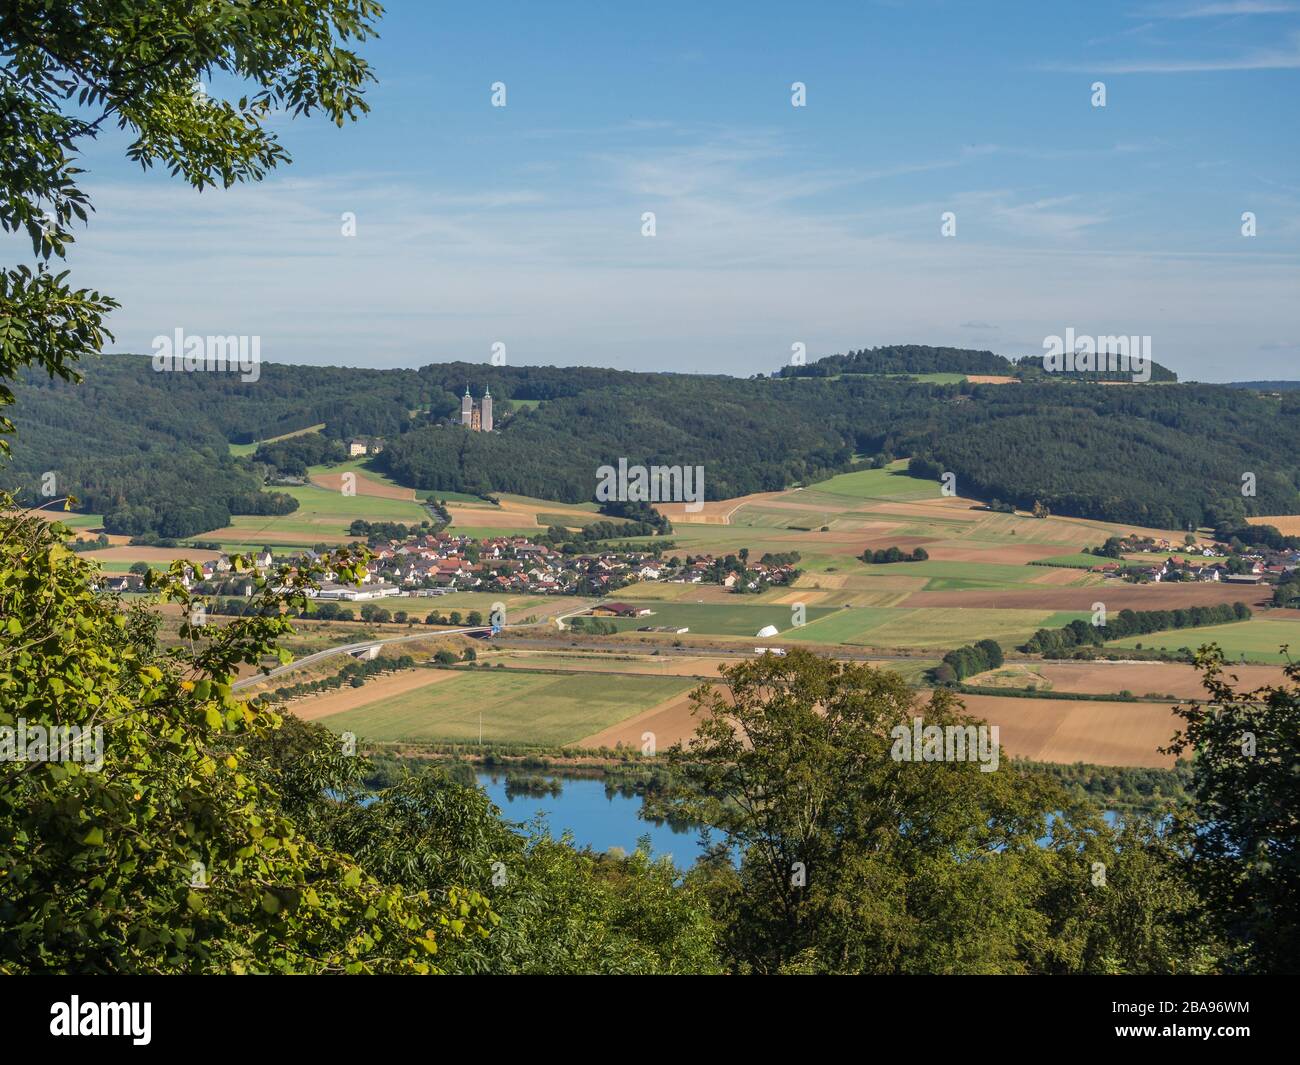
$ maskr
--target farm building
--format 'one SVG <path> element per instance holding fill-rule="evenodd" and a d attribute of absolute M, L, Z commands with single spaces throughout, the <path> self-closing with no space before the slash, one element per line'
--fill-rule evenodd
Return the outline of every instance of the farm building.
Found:
<path fill-rule="evenodd" d="M 592 616 L 627 617 L 649 616 L 652 612 L 651 608 L 625 603 L 606 603 L 593 608 L 591 612 Z"/>

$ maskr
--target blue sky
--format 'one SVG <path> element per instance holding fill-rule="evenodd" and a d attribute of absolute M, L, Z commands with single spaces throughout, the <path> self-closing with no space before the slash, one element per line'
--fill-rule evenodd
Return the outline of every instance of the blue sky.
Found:
<path fill-rule="evenodd" d="M 1200 381 L 1300 376 L 1300 3 L 1243 0 L 1215 3 L 791 3 L 622 5 L 585 3 L 457 5 L 394 0 L 366 54 L 379 76 L 366 119 L 340 130 L 320 120 L 274 121 L 295 162 L 256 186 L 197 194 L 158 171 L 144 174 L 121 159 L 125 137 L 111 132 L 87 152 L 87 186 L 98 209 L 69 259 L 77 282 L 119 296 L 116 350 L 147 351 L 153 335 L 173 332 L 259 334 L 268 361 L 404 367 L 454 359 L 485 362 L 500 341 L 510 364 L 577 364 L 746 375 L 777 369 L 800 341 L 812 356 L 885 343 L 949 344 L 1036 355 L 1048 334 L 1151 334 L 1154 358 Z M 1241 236 L 1241 212 L 1256 213 L 1258 236 Z M 807 84 L 807 107 L 791 107 L 793 81 Z M 940 236 L 942 212 L 957 214 L 957 236 Z M 505 82 L 507 107 L 491 107 L 490 85 Z M 356 213 L 357 236 L 340 235 L 342 212 Z M 1091 106 L 1092 82 L 1105 82 L 1107 107 Z M 640 235 L 644 211 L 656 213 L 656 236 Z"/>

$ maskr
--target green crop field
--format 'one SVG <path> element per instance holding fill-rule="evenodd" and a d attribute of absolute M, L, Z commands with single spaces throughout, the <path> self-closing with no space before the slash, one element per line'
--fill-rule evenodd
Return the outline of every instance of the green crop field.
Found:
<path fill-rule="evenodd" d="M 45 507 L 38 512 L 52 521 L 56 521 L 71 528 L 78 537 L 94 539 L 91 531 L 102 528 L 103 522 L 103 516 L 99 514 L 87 514 L 57 509 L 63 505 L 59 503 L 57 508 Z"/>
<path fill-rule="evenodd" d="M 904 500 L 931 498 L 941 499 L 939 482 L 909 476 L 906 472 L 906 463 L 898 462 L 884 468 L 860 471 L 838 475 L 809 487 L 815 492 L 858 499 L 868 499 L 872 498 Z"/>
<path fill-rule="evenodd" d="M 1041 570 L 1023 566 L 1001 563 L 927 560 L 919 562 L 902 562 L 886 564 L 857 563 L 850 572 L 856 575 L 872 577 L 889 576 L 923 577 L 927 579 L 925 590 L 950 590 L 968 588 L 984 588 L 991 589 L 1012 587 L 1029 581 L 1041 574 Z"/>
<path fill-rule="evenodd" d="M 995 639 L 1007 647 L 1023 642 L 1039 628 L 1056 627 L 1089 615 L 1081 613 L 1026 609 L 956 608 L 850 608 L 782 635 L 793 642 L 842 643 L 903 649 L 951 649 L 987 638 Z"/>
<path fill-rule="evenodd" d="M 836 610 L 819 619 L 810 619 L 808 624 L 782 634 L 784 638 L 797 642 L 831 644 L 861 642 L 865 634 L 895 618 L 901 612 L 885 608 L 852 608 Z"/>
<path fill-rule="evenodd" d="M 740 605 L 666 602 L 662 603 L 644 603 L 655 612 L 646 617 L 602 619 L 614 622 L 619 631 L 630 631 L 645 626 L 687 626 L 694 635 L 720 635 L 752 637 L 762 628 L 773 624 L 783 633 L 793 625 L 791 605 L 751 603 Z M 812 621 L 834 612 L 826 608 L 809 607 L 805 610 L 807 620 Z"/>
<path fill-rule="evenodd" d="M 612 520 L 603 516 L 591 514 L 582 514 L 575 512 L 539 512 L 536 516 L 538 525 L 544 527 L 559 526 L 563 527 L 578 528 L 603 520 Z"/>
<path fill-rule="evenodd" d="M 691 689 L 697 683 L 694 679 L 585 673 L 557 675 L 485 670 L 462 672 L 452 678 L 321 719 L 336 732 L 350 731 L 364 739 L 379 741 L 429 741 L 470 743 L 478 741 L 480 716 L 484 743 L 500 742 L 556 745 L 574 742 Z"/>
<path fill-rule="evenodd" d="M 280 542 L 289 540 L 309 546 L 318 541 L 339 541 L 348 539 L 348 528 L 353 520 L 388 521 L 417 525 L 430 517 L 427 510 L 414 501 L 363 495 L 348 496 L 333 490 L 310 485 L 277 488 L 299 500 L 299 509 L 287 515 L 251 515 L 234 517 L 228 527 L 199 535 L 196 539 L 260 545 L 263 537 Z"/>
<path fill-rule="evenodd" d="M 1094 566 L 1101 565 L 1114 560 L 1091 554 L 1073 553 L 1049 557 L 1030 563 L 1037 566 L 1089 569 Z"/>
<path fill-rule="evenodd" d="M 1204 644 L 1217 643 L 1229 659 L 1265 663 L 1285 663 L 1289 658 L 1279 650 L 1284 645 L 1290 646 L 1292 657 L 1300 656 L 1300 621 L 1253 618 L 1246 621 L 1142 635 L 1111 642 L 1107 646 L 1115 648 L 1155 648 L 1171 650 L 1187 647 L 1194 651 Z"/>

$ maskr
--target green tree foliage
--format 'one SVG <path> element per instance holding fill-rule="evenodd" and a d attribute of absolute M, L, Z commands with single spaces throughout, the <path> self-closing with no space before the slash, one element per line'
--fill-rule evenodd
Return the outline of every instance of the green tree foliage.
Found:
<path fill-rule="evenodd" d="M 235 668 L 259 661 L 288 629 L 287 619 L 269 610 L 221 628 L 196 624 L 181 562 L 157 582 L 158 593 L 182 608 L 181 646 L 164 652 L 155 644 L 156 626 L 95 591 L 98 570 L 61 546 L 68 529 L 14 513 L 7 495 L 0 509 L 0 723 L 14 732 L 70 727 L 89 730 L 95 758 L 67 761 L 68 743 L 57 743 L 61 758 L 0 760 L 0 972 L 432 971 L 440 940 L 486 931 L 489 912 L 480 896 L 451 887 L 437 897 L 379 883 L 348 856 L 306 838 L 271 785 L 227 741 L 272 730 L 278 721 L 232 693 Z M 273 6 L 17 1 L 0 11 L 5 66 L 0 91 L 0 226 L 30 236 L 37 265 L 4 269 L 0 278 L 0 406 L 14 400 L 9 385 L 25 367 L 71 382 L 78 359 L 98 351 L 107 334 L 101 321 L 115 301 L 71 286 L 46 263 L 65 254 L 73 219 L 84 221 L 90 204 L 77 186 L 76 146 L 111 120 L 131 138 L 126 154 L 145 167 L 162 164 L 197 188 L 259 178 L 287 156 L 264 122 L 277 109 L 301 115 L 320 110 L 340 124 L 366 108 L 361 94 L 369 69 L 345 44 L 368 36 L 380 9 L 368 0 L 294 0 Z M 196 95 L 195 84 L 218 70 L 249 84 L 253 94 L 234 103 Z M 303 609 L 311 570 L 276 575 L 282 599 Z M 343 579 L 356 578 L 355 558 L 343 552 L 331 562 Z"/>
<path fill-rule="evenodd" d="M 238 514 L 269 464 L 228 456 L 227 442 L 261 439 L 324 422 L 326 441 L 358 433 L 385 435 L 387 447 L 371 461 L 401 483 L 418 489 L 483 494 L 501 490 L 576 503 L 594 498 L 598 468 L 625 456 L 631 464 L 704 465 L 705 496 L 712 500 L 812 483 L 844 470 L 873 467 L 855 455 L 913 455 L 911 473 L 931 479 L 951 470 L 962 494 L 1020 508 L 1169 528 L 1243 520 L 1248 514 L 1300 512 L 1296 455 L 1300 453 L 1300 392 L 1276 402 L 1221 385 L 1106 388 L 1048 380 L 1001 387 L 976 386 L 955 403 L 960 387 L 868 377 L 739 380 L 701 375 L 643 374 L 588 368 L 514 368 L 452 363 L 404 371 L 265 365 L 255 388 L 223 374 L 157 374 L 144 357 L 113 356 L 90 367 L 83 391 L 28 374 L 18 386 L 20 439 L 14 457 L 15 479 L 31 495 L 51 468 L 99 513 L 135 504 L 156 512 L 213 501 Z M 504 420 L 496 433 L 473 433 L 434 414 L 434 398 L 468 381 L 490 385 L 494 394 L 548 393 L 547 403 Z M 345 427 L 335 415 L 364 397 L 376 421 Z M 311 456 L 288 446 L 266 445 L 261 458 L 283 457 L 286 473 Z M 1257 472 L 1257 497 L 1242 500 L 1241 471 Z"/>
<path fill-rule="evenodd" d="M 1188 869 L 1199 887 L 1204 918 L 1231 946 L 1227 968 L 1252 973 L 1300 973 L 1300 831 L 1296 815 L 1300 804 L 1300 665 L 1287 665 L 1285 682 L 1252 690 L 1238 689 L 1235 676 L 1225 674 L 1222 653 L 1215 647 L 1198 657 L 1209 695 L 1205 701 L 1176 707 L 1183 724 L 1169 751 L 1176 754 L 1196 753 L 1193 768 L 1194 805 L 1179 818 L 1179 832 L 1186 844 Z"/>
<path fill-rule="evenodd" d="M 67 529 L 29 517 L 8 517 L 0 533 L 0 724 L 12 729 L 102 728 L 99 756 L 55 761 L 0 759 L 0 971 L 101 973 L 434 971 L 440 938 L 486 930 L 488 908 L 476 894 L 451 888 L 437 896 L 408 893 L 370 877 L 351 857 L 308 838 L 284 807 L 274 783 L 250 768 L 231 738 L 266 736 L 280 721 L 236 696 L 230 686 L 238 665 L 258 662 L 290 628 L 287 619 L 269 612 L 222 627 L 185 623 L 180 647 L 164 652 L 154 643 L 154 629 L 93 589 L 96 568 L 59 545 Z M 190 618 L 197 604 L 181 583 L 182 563 L 158 580 L 158 592 Z M 289 602 L 305 607 L 308 573 L 277 575 Z M 357 579 L 355 559 L 342 551 L 332 562 L 344 579 Z"/>
<path fill-rule="evenodd" d="M 1005 763 L 986 773 L 973 761 L 904 761 L 894 758 L 893 728 L 911 729 L 917 715 L 929 726 L 973 726 L 946 690 L 920 704 L 898 675 L 793 651 L 785 658 L 767 656 L 723 670 L 731 696 L 706 685 L 694 694 L 699 721 L 693 742 L 668 752 L 674 774 L 656 810 L 715 826 L 724 834 L 724 848 L 687 878 L 704 893 L 723 927 L 722 955 L 730 971 L 764 973 L 844 972 L 889 973 L 1149 972 L 1197 970 L 1209 963 L 1200 940 L 1181 929 L 1193 902 L 1172 844 L 1149 824 L 1113 831 L 1094 813 L 1073 808 L 1055 782 Z M 734 848 L 741 860 L 738 870 L 721 857 Z M 1097 885 L 1096 862 L 1109 872 Z"/>
<path fill-rule="evenodd" d="M 899 562 L 924 561 L 928 559 L 928 553 L 922 548 L 918 547 L 909 552 L 902 549 L 897 546 L 892 546 L 886 549 L 866 550 L 859 557 L 863 562 L 871 564 L 889 564 Z"/>
<path fill-rule="evenodd" d="M 841 374 L 912 374 L 942 372 L 969 373 L 983 375 L 1010 375 L 1016 366 L 1006 358 L 987 351 L 916 345 L 893 345 L 828 356 L 806 365 L 785 367 L 780 371 L 783 377 L 829 377 Z"/>
<path fill-rule="evenodd" d="M 1078 619 L 1060 628 L 1039 630 L 1019 649 L 1029 653 L 1040 653 L 1050 657 L 1059 656 L 1077 647 L 1100 646 L 1109 641 L 1133 636 L 1184 628 L 1216 625 L 1249 619 L 1253 612 L 1244 602 L 1208 606 L 1195 606 L 1173 610 L 1145 611 L 1122 610 L 1108 619 L 1107 624 L 1099 626 Z"/>
<path fill-rule="evenodd" d="M 552 841 L 539 824 L 523 835 L 502 819 L 482 791 L 471 784 L 454 783 L 437 770 L 417 773 L 382 791 L 370 803 L 318 801 L 319 816 L 313 819 L 324 836 L 380 878 L 410 891 L 437 895 L 460 883 L 490 899 L 497 921 L 490 937 L 465 937 L 448 944 L 438 961 L 450 971 L 463 973 L 640 974 L 702 973 L 716 970 L 714 923 L 700 893 L 677 886 L 677 873 L 668 861 L 652 861 L 643 849 L 625 858 L 574 850 L 571 839 Z"/>
<path fill-rule="evenodd" d="M 344 462 L 348 457 L 348 450 L 341 440 L 314 433 L 306 433 L 286 439 L 260 445 L 255 453 L 255 461 L 265 463 L 282 475 L 297 477 L 306 477 L 310 466 Z"/>

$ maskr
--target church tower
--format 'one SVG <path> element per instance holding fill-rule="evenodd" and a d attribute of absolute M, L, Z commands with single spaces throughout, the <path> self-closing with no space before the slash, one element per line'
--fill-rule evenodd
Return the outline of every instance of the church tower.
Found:
<path fill-rule="evenodd" d="M 486 387 L 484 396 L 481 403 L 481 427 L 482 431 L 489 432 L 493 431 L 493 415 L 492 411 L 493 403 L 490 393 L 490 387 Z"/>
<path fill-rule="evenodd" d="M 461 425 L 470 426 L 472 418 L 473 401 L 470 392 L 469 384 L 467 384 L 465 393 L 462 399 L 461 406 Z"/>

